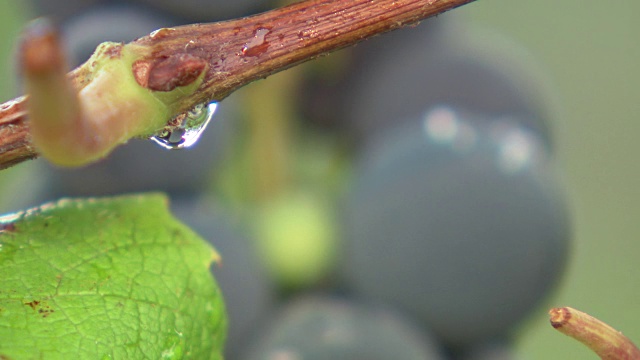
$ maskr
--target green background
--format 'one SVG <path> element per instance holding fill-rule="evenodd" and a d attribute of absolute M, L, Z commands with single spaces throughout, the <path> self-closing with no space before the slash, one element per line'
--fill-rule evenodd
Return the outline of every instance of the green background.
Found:
<path fill-rule="evenodd" d="M 526 1 L 503 0 L 477 1 L 449 14 L 468 23 L 472 32 L 480 34 L 485 31 L 501 33 L 525 48 L 530 59 L 540 70 L 549 89 L 548 96 L 554 100 L 555 110 L 552 120 L 558 164 L 570 199 L 574 225 L 573 251 L 568 270 L 556 295 L 548 301 L 548 306 L 570 305 L 603 319 L 640 343 L 640 283 L 636 279 L 640 241 L 640 191 L 638 185 L 640 170 L 637 159 L 640 149 L 637 137 L 640 131 L 640 75 L 640 23 L 636 20 L 640 11 L 640 1 L 620 0 L 615 2 L 530 0 Z M 552 330 L 548 324 L 545 309 L 539 309 L 520 334 L 518 352 L 526 359 L 597 358 L 580 345 Z M 3 0 L 0 6 L 0 97 L 7 100 L 17 94 L 13 58 L 17 33 L 27 16 L 17 1 Z M 28 171 L 17 167 L 12 173 Z M 0 181 L 8 175 L 2 174 Z"/>
<path fill-rule="evenodd" d="M 474 3 L 460 10 L 460 15 L 469 20 L 474 27 L 491 29 L 505 34 L 528 49 L 530 55 L 545 72 L 556 98 L 558 110 L 553 123 L 559 165 L 569 194 L 574 223 L 574 233 L 572 259 L 560 289 L 550 303 L 554 306 L 570 306 L 580 309 L 604 320 L 634 340 L 640 343 L 640 283 L 637 278 L 640 250 L 640 168 L 638 160 L 640 153 L 640 70 L 640 22 L 636 21 L 640 10 L 640 2 L 629 0 L 610 2 L 569 0 L 565 1 L 538 0 L 533 1 L 492 0 Z M 530 359 L 569 359 L 596 358 L 578 344 L 552 331 L 542 313 L 532 319 L 530 325 L 522 334 L 519 350 Z"/>

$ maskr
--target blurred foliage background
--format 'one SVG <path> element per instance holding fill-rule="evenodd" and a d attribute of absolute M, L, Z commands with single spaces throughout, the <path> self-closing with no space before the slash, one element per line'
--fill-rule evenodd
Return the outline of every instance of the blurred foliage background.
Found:
<path fill-rule="evenodd" d="M 500 33 L 527 50 L 525 56 L 535 63 L 548 91 L 546 95 L 553 105 L 550 123 L 559 166 L 568 194 L 573 225 L 573 241 L 568 269 L 556 294 L 547 302 L 548 306 L 568 305 L 585 311 L 606 321 L 640 344 L 640 283 L 637 279 L 640 250 L 640 191 L 638 187 L 640 172 L 637 159 L 640 149 L 637 137 L 640 132 L 640 44 L 638 40 L 640 3 L 632 0 L 622 0 L 615 3 L 547 0 L 531 1 L 491 0 L 474 3 L 447 14 L 467 23 L 470 31 L 481 37 L 485 34 Z M 518 338 L 518 354 L 525 359 L 595 358 L 582 346 L 554 331 L 549 325 L 544 308 L 534 313 Z M 19 94 L 14 63 L 14 53 L 18 32 L 30 16 L 22 1 L 5 0 L 0 3 L 0 88 L 0 97 L 7 100 Z M 0 185 L 5 189 L 0 200 L 4 203 L 31 205 L 28 183 L 47 181 L 31 177 L 33 164 L 22 164 L 0 174 Z M 257 189 L 257 197 L 283 179 L 271 178 L 262 182 L 266 188 Z M 217 187 L 237 186 L 237 179 L 223 179 Z M 287 80 L 284 76 L 268 80 L 285 89 Z M 241 187 L 225 191 L 243 197 Z M 272 111 L 288 111 L 285 104 Z M 244 93 L 262 91 L 255 87 Z M 278 166 L 277 160 L 264 165 Z"/>
<path fill-rule="evenodd" d="M 565 1 L 522 1 L 494 0 L 478 2 L 460 10 L 460 16 L 465 16 L 476 26 L 502 32 L 526 47 L 533 58 L 544 70 L 557 97 L 558 115 L 553 123 L 559 159 L 569 193 L 574 222 L 573 254 L 568 271 L 558 293 L 551 304 L 572 306 L 605 320 L 636 342 L 640 343 L 640 307 L 636 301 L 640 296 L 638 261 L 640 253 L 640 191 L 639 187 L 640 169 L 638 165 L 640 122 L 640 44 L 638 37 L 640 25 L 634 18 L 640 11 L 640 3 L 631 0 L 619 1 L 615 5 L 595 2 Z M 588 358 L 588 353 L 578 345 L 548 330 L 546 321 L 541 317 L 535 320 L 521 338 L 520 351 L 534 359 Z"/>

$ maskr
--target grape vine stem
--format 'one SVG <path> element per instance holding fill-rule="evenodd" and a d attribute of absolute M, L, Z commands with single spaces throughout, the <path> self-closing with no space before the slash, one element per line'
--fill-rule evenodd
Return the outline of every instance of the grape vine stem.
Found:
<path fill-rule="evenodd" d="M 148 48 L 148 55 L 137 67 L 132 69 L 140 85 L 154 91 L 168 91 L 189 81 L 188 72 L 202 68 L 204 73 L 202 83 L 197 90 L 181 99 L 179 110 L 183 111 L 205 101 L 220 101 L 237 89 L 249 83 L 322 55 L 354 44 L 369 37 L 409 25 L 474 1 L 473 0 L 307 0 L 260 14 L 235 20 L 162 29 L 134 41 L 137 45 Z M 0 170 L 39 156 L 31 140 L 26 102 L 28 97 L 20 97 L 0 105 Z M 76 77 L 70 74 L 70 80 L 75 81 Z"/>
<path fill-rule="evenodd" d="M 640 350 L 636 347 L 634 343 L 620 332 L 598 319 L 578 310 L 568 307 L 554 308 L 549 311 L 550 323 L 558 331 L 579 341 L 588 347 L 598 355 L 602 360 L 640 360 Z"/>

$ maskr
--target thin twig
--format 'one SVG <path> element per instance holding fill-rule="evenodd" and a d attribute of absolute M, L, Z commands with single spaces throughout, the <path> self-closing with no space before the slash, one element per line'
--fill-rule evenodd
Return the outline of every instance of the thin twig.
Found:
<path fill-rule="evenodd" d="M 132 43 L 145 49 L 148 56 L 135 64 L 132 70 L 139 84 L 154 91 L 168 91 L 191 82 L 204 71 L 204 80 L 196 92 L 180 100 L 178 110 L 185 111 L 199 103 L 214 100 L 221 100 L 242 86 L 316 57 L 354 44 L 362 40 L 445 12 L 475 0 L 308 0 L 246 18 L 209 24 L 198 24 L 159 30 Z M 0 170 L 38 156 L 31 142 L 24 97 L 0 105 Z M 79 88 L 82 84 L 77 83 L 78 76 L 72 72 L 70 76 Z"/>
<path fill-rule="evenodd" d="M 556 329 L 564 334 L 574 338 L 588 347 L 604 360 L 640 360 L 640 351 L 631 340 L 626 337 L 620 332 L 603 322 L 585 313 L 569 307 L 555 308 L 549 311 L 551 325 Z"/>

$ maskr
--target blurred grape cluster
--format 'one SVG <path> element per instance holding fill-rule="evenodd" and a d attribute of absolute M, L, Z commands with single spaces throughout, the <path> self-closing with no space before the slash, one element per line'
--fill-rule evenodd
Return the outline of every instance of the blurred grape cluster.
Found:
<path fill-rule="evenodd" d="M 166 152 L 149 141 L 133 141 L 97 164 L 80 169 L 61 169 L 42 164 L 38 170 L 45 181 L 34 192 L 41 201 L 67 196 L 97 196 L 144 191 L 164 191 L 171 196 L 174 213 L 212 243 L 223 256 L 222 266 L 212 269 L 224 293 L 230 320 L 227 357 L 236 359 L 512 359 L 510 344 L 518 327 L 550 294 L 562 273 L 569 253 L 570 223 L 563 190 L 554 161 L 554 144 L 546 104 L 541 100 L 531 67 L 506 49 L 480 46 L 451 15 L 445 15 L 417 26 L 387 34 L 249 86 L 223 101 L 213 123 L 194 149 Z M 101 41 L 129 41 L 161 27 L 243 16 L 283 4 L 275 1 L 201 0 L 164 1 L 32 0 L 35 15 L 53 15 L 60 20 L 72 62 L 78 66 Z"/>

